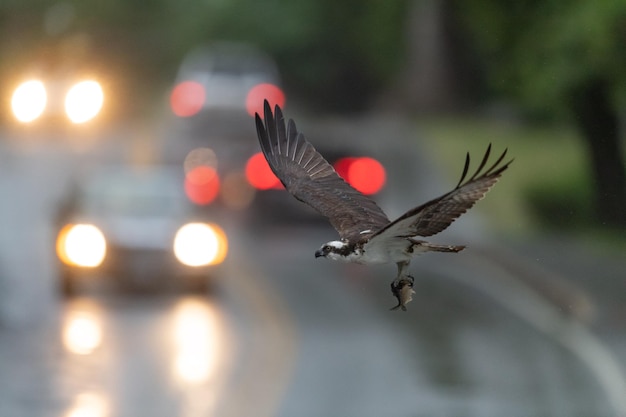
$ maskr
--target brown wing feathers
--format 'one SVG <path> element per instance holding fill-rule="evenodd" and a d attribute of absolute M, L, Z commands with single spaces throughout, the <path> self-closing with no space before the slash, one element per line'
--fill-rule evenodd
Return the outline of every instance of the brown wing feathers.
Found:
<path fill-rule="evenodd" d="M 285 186 L 287 190 L 299 200 L 308 204 L 329 219 L 342 238 L 350 240 L 358 239 L 362 230 L 377 230 L 389 222 L 383 211 L 370 199 L 350 186 L 336 173 L 334 169 L 297 130 L 293 120 L 289 120 L 286 129 L 284 118 L 280 107 L 276 106 L 273 115 L 269 103 L 265 100 L 263 121 L 257 113 L 255 117 L 257 130 L 261 148 L 272 170 Z"/>
<path fill-rule="evenodd" d="M 455 220 L 469 209 L 486 194 L 512 162 L 512 159 L 505 164 L 501 164 L 506 155 L 507 149 L 499 157 L 487 170 L 483 170 L 487 163 L 491 152 L 491 143 L 487 149 L 480 164 L 472 176 L 466 181 L 470 166 L 470 157 L 467 153 L 462 175 L 456 187 L 451 191 L 438 198 L 432 200 L 407 212 L 384 228 L 378 234 L 392 231 L 399 236 L 418 236 L 427 237 L 438 233 L 444 230 Z"/>
<path fill-rule="evenodd" d="M 264 119 L 265 127 L 258 114 L 256 116 L 256 126 L 262 150 L 272 170 L 287 188 L 295 183 L 297 179 L 308 178 L 315 178 L 334 174 L 334 169 L 317 152 L 310 143 L 305 140 L 302 134 L 298 133 L 294 120 L 289 120 L 287 128 L 285 128 L 284 118 L 280 107 L 276 106 L 273 117 L 269 104 L 266 100 Z M 294 169 L 297 165 L 298 169 Z"/>
<path fill-rule="evenodd" d="M 257 113 L 255 116 L 257 131 L 262 150 L 272 170 L 285 186 L 287 190 L 299 200 L 308 204 L 327 217 L 343 239 L 354 241 L 365 237 L 370 234 L 360 234 L 366 230 L 377 231 L 374 235 L 397 236 L 430 236 L 442 231 L 483 197 L 496 182 L 513 160 L 501 164 L 507 153 L 506 149 L 489 168 L 485 169 L 491 153 L 491 143 L 488 147 L 478 167 L 472 176 L 466 181 L 470 166 L 470 157 L 468 152 L 460 180 L 452 191 L 413 209 L 391 222 L 375 202 L 350 186 L 336 173 L 334 169 L 297 130 L 294 120 L 289 120 L 286 128 L 281 108 L 276 106 L 273 115 L 269 103 L 265 100 L 263 121 Z"/>

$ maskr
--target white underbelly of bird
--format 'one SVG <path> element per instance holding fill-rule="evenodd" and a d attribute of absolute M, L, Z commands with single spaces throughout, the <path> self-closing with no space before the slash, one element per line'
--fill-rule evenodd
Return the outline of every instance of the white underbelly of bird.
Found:
<path fill-rule="evenodd" d="M 368 265 L 410 262 L 413 257 L 423 253 L 432 251 L 443 252 L 459 252 L 466 246 L 438 245 L 414 238 L 399 238 L 384 245 L 379 245 L 376 241 L 367 243 L 361 248 L 356 248 L 345 255 L 332 252 L 323 255 L 323 246 L 321 251 L 316 252 L 316 257 L 325 256 L 331 260 Z M 343 246 L 344 242 L 334 241 L 331 243 L 336 247 Z"/>

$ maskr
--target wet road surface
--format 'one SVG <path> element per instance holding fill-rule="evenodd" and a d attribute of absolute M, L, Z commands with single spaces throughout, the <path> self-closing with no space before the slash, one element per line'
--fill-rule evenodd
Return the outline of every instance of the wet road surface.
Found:
<path fill-rule="evenodd" d="M 533 247 L 519 260 L 502 242 L 479 239 L 472 232 L 475 216 L 453 226 L 458 233 L 442 239 L 441 243 L 468 244 L 468 250 L 456 255 L 428 254 L 411 265 L 417 292 L 407 313 L 387 311 L 395 302 L 389 291 L 394 266 L 369 268 L 314 259 L 313 254 L 321 243 L 336 238 L 333 231 L 322 226 L 253 228 L 234 220 L 226 227 L 231 243 L 230 257 L 221 270 L 221 285 L 212 295 L 136 297 L 112 293 L 90 294 L 72 300 L 59 300 L 54 293 L 55 272 L 49 268 L 52 231 L 45 219 L 31 216 L 60 190 L 38 186 L 46 181 L 48 172 L 59 172 L 69 157 L 50 147 L 30 156 L 38 163 L 14 167 L 0 182 L 3 191 L 9 190 L 15 204 L 2 206 L 3 227 L 16 222 L 26 233 L 2 236 L 4 276 L 38 281 L 41 285 L 29 287 L 4 280 L 3 307 L 10 311 L 37 311 L 37 323 L 0 327 L 0 416 L 28 417 L 181 416 L 431 416 L 625 416 L 623 371 L 626 359 L 619 304 L 609 294 L 620 278 L 613 272 L 626 270 L 622 263 L 603 271 L 592 256 L 584 266 L 605 280 L 598 295 L 611 301 L 601 304 L 600 323 L 587 326 L 585 297 L 559 286 L 544 288 L 553 277 L 540 271 L 546 266 L 557 270 L 568 254 L 540 251 L 555 262 L 539 262 Z M 565 279 L 583 272 L 574 262 L 568 262 Z M 42 262 L 30 262 L 33 253 L 48 255 Z M 589 289 L 596 284 L 578 279 L 573 282 Z M 43 189 L 41 193 L 20 193 L 19 183 L 27 190 Z"/>
<path fill-rule="evenodd" d="M 47 326 L 29 330 L 5 329 L 0 333 L 0 357 L 4 368 L 0 376 L 0 415 L 13 416 L 254 416 L 313 416 L 320 415 L 371 416 L 389 415 L 408 416 L 454 415 L 471 416 L 542 416 L 612 416 L 611 398 L 590 367 L 567 344 L 585 343 L 575 338 L 558 340 L 569 322 L 563 321 L 548 330 L 537 328 L 517 311 L 503 306 L 496 296 L 506 297 L 506 291 L 489 294 L 470 281 L 490 267 L 478 255 L 458 256 L 441 265 L 441 258 L 424 256 L 414 268 L 417 294 L 407 313 L 387 311 L 394 301 L 387 289 L 394 268 L 367 268 L 314 260 L 312 252 L 326 233 L 303 228 L 302 238 L 287 244 L 281 229 L 260 237 L 267 245 L 263 251 L 254 251 L 257 242 L 232 232 L 233 261 L 224 266 L 222 289 L 209 296 L 177 296 L 135 297 L 115 295 L 90 295 L 64 301 Z M 505 281 L 504 288 L 515 287 L 503 271 L 490 278 Z"/>

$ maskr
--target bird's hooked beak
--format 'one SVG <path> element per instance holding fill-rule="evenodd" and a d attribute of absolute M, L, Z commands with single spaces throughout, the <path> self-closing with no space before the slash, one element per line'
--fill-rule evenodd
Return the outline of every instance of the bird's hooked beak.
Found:
<path fill-rule="evenodd" d="M 318 249 L 315 253 L 315 258 L 322 257 L 326 256 L 325 255 L 323 251 L 321 250 L 323 249 Z"/>

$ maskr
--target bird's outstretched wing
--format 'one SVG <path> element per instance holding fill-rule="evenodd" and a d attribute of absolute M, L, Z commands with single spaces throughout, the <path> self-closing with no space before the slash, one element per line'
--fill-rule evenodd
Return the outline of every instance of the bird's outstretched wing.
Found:
<path fill-rule="evenodd" d="M 281 108 L 276 106 L 273 115 L 267 99 L 264 103 L 264 116 L 263 121 L 257 112 L 255 116 L 258 138 L 263 152 L 272 170 L 290 193 L 299 200 L 311 206 L 328 219 L 332 225 L 338 232 L 341 238 L 350 241 L 358 240 L 362 231 L 375 231 L 389 223 L 389 219 L 375 202 L 350 186 L 338 175 L 334 169 L 297 130 L 295 122 L 290 119 L 286 128 Z"/>
<path fill-rule="evenodd" d="M 490 143 L 479 166 L 475 172 L 469 179 L 465 180 L 469 171 L 470 161 L 469 153 L 467 154 L 464 169 L 460 181 L 454 189 L 440 197 L 432 200 L 407 212 L 378 231 L 372 238 L 392 239 L 398 237 L 431 236 L 444 230 L 454 221 L 473 206 L 477 201 L 481 200 L 508 167 L 512 161 L 502 163 L 507 152 L 506 148 L 498 160 L 485 170 L 491 151 Z"/>

